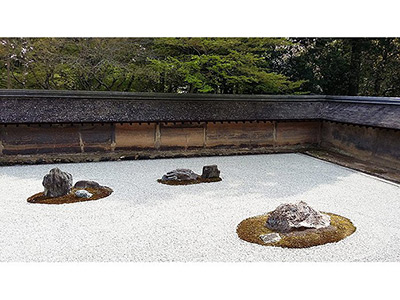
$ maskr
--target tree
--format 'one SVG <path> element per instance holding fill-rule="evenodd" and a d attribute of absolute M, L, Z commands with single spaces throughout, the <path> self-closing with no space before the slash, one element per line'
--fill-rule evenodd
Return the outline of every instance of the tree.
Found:
<path fill-rule="evenodd" d="M 302 85 L 301 90 L 305 92 L 309 91 L 314 94 L 340 94 L 345 95 L 348 91 L 350 60 L 349 46 L 344 43 L 342 39 L 314 38 L 297 38 L 292 40 L 293 46 L 284 53 L 281 53 L 277 58 L 274 67 L 276 71 L 284 74 L 292 80 L 305 80 L 306 82 Z"/>
<path fill-rule="evenodd" d="M 309 91 L 316 94 L 349 95 L 395 96 L 400 94 L 399 82 L 400 74 L 400 43 L 398 38 L 380 38 L 376 39 L 362 38 L 341 39 L 325 38 L 291 38 L 292 46 L 275 53 L 272 69 L 287 76 L 292 80 L 307 80 L 300 88 L 303 91 Z"/>
<path fill-rule="evenodd" d="M 284 40 L 253 38 L 249 39 L 243 38 L 165 38 L 155 40 L 155 48 L 156 58 L 150 60 L 153 67 L 159 74 L 158 91 L 163 92 L 214 93 L 246 93 L 250 94 L 259 93 L 281 94 L 292 93 L 304 82 L 300 81 L 290 81 L 286 76 L 269 71 L 267 63 L 268 56 L 275 46 L 286 42 Z"/>
<path fill-rule="evenodd" d="M 9 82 L 11 77 L 11 88 L 51 89 L 86 90 L 117 90 L 130 91 L 137 87 L 145 89 L 141 84 L 146 75 L 151 77 L 152 71 L 147 60 L 148 52 L 145 47 L 153 39 L 126 39 L 78 38 L 74 39 L 58 38 L 33 38 L 29 39 L 3 39 L 0 50 L 1 60 L 4 62 L 0 70 L 2 87 L 10 88 L 5 82 Z M 7 81 L 4 66 L 10 66 L 10 75 Z M 7 63 L 10 59 L 12 63 Z"/>
<path fill-rule="evenodd" d="M 21 38 L 12 38 L 10 39 L 0 39 L 0 88 L 5 88 L 9 89 L 14 88 L 23 88 L 24 82 L 21 82 L 17 75 L 19 69 L 21 73 L 25 69 L 24 60 L 26 53 L 27 48 L 26 45 L 26 40 Z"/>
<path fill-rule="evenodd" d="M 147 92 L 198 93 L 278 94 L 303 93 L 345 95 L 400 96 L 400 38 L 353 38 L 349 39 L 337 38 L 157 38 L 0 38 L 0 88 L 89 90 Z"/>
<path fill-rule="evenodd" d="M 364 53 L 362 63 L 361 71 L 362 75 L 360 81 L 360 93 L 365 95 L 382 96 L 400 96 L 400 38 L 380 38 L 380 39 L 371 39 L 371 45 L 368 50 Z"/>

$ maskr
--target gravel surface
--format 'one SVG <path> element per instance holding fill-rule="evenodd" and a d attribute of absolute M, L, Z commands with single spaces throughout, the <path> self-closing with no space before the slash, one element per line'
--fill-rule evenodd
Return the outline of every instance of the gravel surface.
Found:
<path fill-rule="evenodd" d="M 41 180 L 54 165 L 0 167 L 0 261 L 334 261 L 400 261 L 400 186 L 371 176 L 300 154 L 260 155 L 148 160 L 57 165 L 62 170 L 72 174 L 74 182 L 85 179 L 97 181 L 114 189 L 114 193 L 109 197 L 95 201 L 58 205 L 29 204 L 25 201 L 29 196 L 42 190 Z M 262 246 L 248 243 L 239 239 L 236 234 L 236 227 L 243 219 L 268 212 L 285 202 L 295 202 L 302 199 L 316 209 L 341 215 L 351 219 L 358 229 L 354 234 L 340 242 L 304 249 L 286 249 Z M 156 182 L 165 172 L 178 168 L 189 168 L 199 174 L 204 164 L 217 164 L 221 172 L 222 182 L 183 186 L 168 186 Z"/>

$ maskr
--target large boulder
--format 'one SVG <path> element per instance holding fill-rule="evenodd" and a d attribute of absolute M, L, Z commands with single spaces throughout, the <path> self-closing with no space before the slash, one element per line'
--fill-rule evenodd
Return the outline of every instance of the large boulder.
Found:
<path fill-rule="evenodd" d="M 319 212 L 310 207 L 307 203 L 301 201 L 294 204 L 291 203 L 287 204 L 282 204 L 275 209 L 269 216 L 266 223 L 266 227 L 272 230 L 280 232 L 289 232 L 295 230 L 313 228 L 318 229 L 328 227 L 330 224 L 330 216 Z"/>
<path fill-rule="evenodd" d="M 73 181 L 72 179 L 72 175 L 66 172 L 64 172 L 57 168 L 54 168 L 50 170 L 49 174 L 45 175 L 42 183 L 44 187 L 44 195 L 48 197 L 57 197 L 66 195 L 70 193 L 72 186 Z"/>
<path fill-rule="evenodd" d="M 207 165 L 209 166 L 204 166 L 203 169 L 201 177 L 205 179 L 218 178 L 219 178 L 220 172 L 218 169 L 217 165 Z"/>
<path fill-rule="evenodd" d="M 187 169 L 178 169 L 171 171 L 162 176 L 162 181 L 185 181 L 198 180 L 200 177 L 201 176 L 197 174 L 192 171 L 193 170 Z"/>

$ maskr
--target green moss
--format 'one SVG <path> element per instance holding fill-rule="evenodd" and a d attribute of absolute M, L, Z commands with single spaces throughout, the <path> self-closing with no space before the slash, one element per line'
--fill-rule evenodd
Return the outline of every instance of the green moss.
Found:
<path fill-rule="evenodd" d="M 81 202 L 101 199 L 106 197 L 110 195 L 113 191 L 110 187 L 102 187 L 98 188 L 84 188 L 89 192 L 94 195 L 89 198 L 81 198 L 76 196 L 74 192 L 79 189 L 73 188 L 69 194 L 63 196 L 57 197 L 49 197 L 45 196 L 43 192 L 38 193 L 28 198 L 27 200 L 29 203 L 50 204 L 63 204 Z"/>
<path fill-rule="evenodd" d="M 220 177 L 216 178 L 212 178 L 206 179 L 200 177 L 199 179 L 193 180 L 176 181 L 174 180 L 163 180 L 159 179 L 156 181 L 163 184 L 172 185 L 189 185 L 194 184 L 205 183 L 218 182 L 222 180 Z"/>
<path fill-rule="evenodd" d="M 254 217 L 243 220 L 237 227 L 237 233 L 240 238 L 248 242 L 259 244 L 265 246 L 271 246 L 289 248 L 305 248 L 339 241 L 355 232 L 356 228 L 349 219 L 331 213 L 327 213 L 331 218 L 331 224 L 329 227 L 320 229 L 310 229 L 288 232 L 290 233 L 279 233 L 281 237 L 281 241 L 266 244 L 261 240 L 260 235 L 271 233 L 275 232 L 275 231 L 268 229 L 265 225 L 269 215 L 269 214 Z"/>

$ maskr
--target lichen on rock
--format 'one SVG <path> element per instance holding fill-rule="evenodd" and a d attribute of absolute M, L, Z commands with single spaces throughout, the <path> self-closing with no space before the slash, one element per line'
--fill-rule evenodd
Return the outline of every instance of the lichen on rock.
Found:
<path fill-rule="evenodd" d="M 54 168 L 49 171 L 49 174 L 45 175 L 43 179 L 42 183 L 44 187 L 44 195 L 48 197 L 58 197 L 66 195 L 70 193 L 72 186 L 73 181 L 71 173 L 64 172 L 57 168 Z"/>
<path fill-rule="evenodd" d="M 289 203 L 280 205 L 273 211 L 270 214 L 265 225 L 270 229 L 279 232 L 289 232 L 295 230 L 303 229 L 312 228 L 318 229 L 328 227 L 330 224 L 330 216 L 315 210 L 304 202 L 301 201 L 297 203 Z"/>

